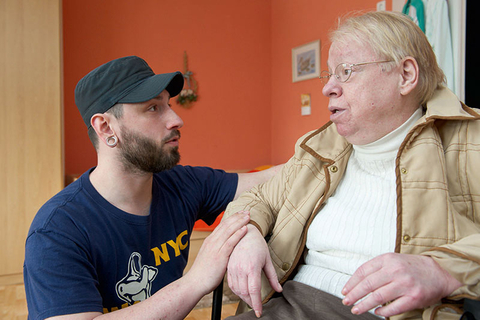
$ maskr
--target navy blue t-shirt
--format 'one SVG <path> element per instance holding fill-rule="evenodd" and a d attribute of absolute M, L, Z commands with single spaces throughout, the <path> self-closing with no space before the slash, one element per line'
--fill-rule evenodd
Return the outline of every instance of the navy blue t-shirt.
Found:
<path fill-rule="evenodd" d="M 89 179 L 90 170 L 52 198 L 40 209 L 32 223 L 26 242 L 24 269 L 24 278 L 30 319 L 41 319 L 57 315 L 85 312 L 111 312 L 144 300 L 168 284 L 180 278 L 187 263 L 190 236 L 196 219 L 201 219 L 211 224 L 233 198 L 236 191 L 238 175 L 203 167 L 176 166 L 172 169 L 153 175 L 153 195 L 150 216 L 138 216 L 126 213 L 107 202 L 95 189 Z"/>

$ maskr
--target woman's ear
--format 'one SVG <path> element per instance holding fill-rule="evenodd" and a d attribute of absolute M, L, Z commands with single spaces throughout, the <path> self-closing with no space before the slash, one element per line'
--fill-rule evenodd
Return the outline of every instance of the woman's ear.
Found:
<path fill-rule="evenodd" d="M 111 116 L 105 113 L 97 113 L 92 116 L 91 121 L 91 126 L 95 131 L 101 141 L 111 147 L 113 146 L 109 142 L 109 138 L 113 137 L 117 140 L 115 132 L 111 124 Z"/>
<path fill-rule="evenodd" d="M 400 67 L 401 76 L 400 85 L 400 94 L 405 96 L 412 92 L 418 84 L 419 78 L 419 69 L 418 64 L 415 58 L 408 56 L 402 60 Z"/>

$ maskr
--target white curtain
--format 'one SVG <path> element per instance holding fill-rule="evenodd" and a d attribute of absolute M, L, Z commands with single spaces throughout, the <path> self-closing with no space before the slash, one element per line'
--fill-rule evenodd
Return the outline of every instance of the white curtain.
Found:
<path fill-rule="evenodd" d="M 403 11 L 407 13 L 411 16 L 423 12 L 424 16 L 420 17 L 414 17 L 413 21 L 425 21 L 425 33 L 436 55 L 437 61 L 444 72 L 446 76 L 448 88 L 454 92 L 461 100 L 464 100 L 464 40 L 465 36 L 464 32 L 465 18 L 463 14 L 465 5 L 465 0 L 462 1 L 456 0 L 450 3 L 446 0 L 427 0 L 415 1 L 416 8 L 412 5 L 412 1 L 408 0 L 392 0 L 392 7 L 399 9 L 399 1 L 403 3 Z M 423 10 L 418 10 L 418 3 L 423 2 Z M 453 7 L 453 13 L 450 12 Z"/>
<path fill-rule="evenodd" d="M 448 88 L 455 93 L 454 65 L 452 41 L 449 14 L 449 10 L 447 0 L 423 0 L 425 7 L 425 33 L 436 55 L 437 61 L 444 72 L 446 76 Z"/>

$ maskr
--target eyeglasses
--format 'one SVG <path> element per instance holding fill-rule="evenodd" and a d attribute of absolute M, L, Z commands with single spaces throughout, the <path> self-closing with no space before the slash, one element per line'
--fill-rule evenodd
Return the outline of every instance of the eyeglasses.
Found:
<path fill-rule="evenodd" d="M 342 63 L 336 66 L 336 67 L 333 74 L 327 71 L 322 71 L 320 77 L 319 77 L 325 85 L 328 82 L 331 76 L 335 76 L 336 79 L 340 82 L 345 82 L 350 78 L 351 74 L 356 70 L 352 69 L 357 66 L 368 65 L 370 64 L 381 63 L 393 62 L 393 60 L 386 60 L 382 61 L 378 61 L 358 63 L 354 64 L 346 63 Z"/>

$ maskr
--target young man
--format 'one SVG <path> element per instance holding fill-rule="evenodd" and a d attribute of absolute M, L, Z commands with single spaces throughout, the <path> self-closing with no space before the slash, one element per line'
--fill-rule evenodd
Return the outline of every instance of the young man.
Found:
<path fill-rule="evenodd" d="M 183 86 L 182 73 L 155 74 L 144 60 L 133 55 L 111 61 L 95 69 L 80 80 L 75 90 L 76 103 L 98 155 L 98 164 L 47 202 L 37 213 L 27 237 L 24 276 L 30 319 L 92 319 L 96 318 L 129 319 L 183 319 L 203 295 L 213 290 L 224 276 L 228 257 L 233 247 L 246 232 L 244 225 L 248 222 L 249 213 L 241 213 L 221 223 L 205 241 L 191 270 L 182 278 L 188 256 L 189 240 L 195 221 L 200 218 L 211 224 L 230 201 L 252 186 L 270 177 L 278 169 L 247 175 L 239 175 L 203 167 L 178 166 L 180 156 L 178 150 L 182 121 L 170 107 L 169 100 L 180 92 Z"/>

